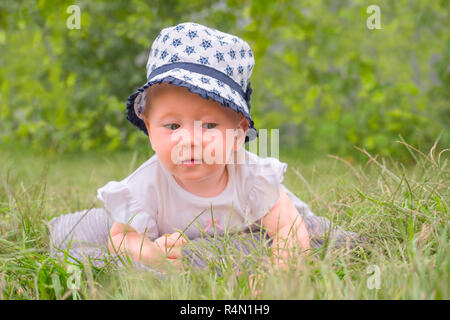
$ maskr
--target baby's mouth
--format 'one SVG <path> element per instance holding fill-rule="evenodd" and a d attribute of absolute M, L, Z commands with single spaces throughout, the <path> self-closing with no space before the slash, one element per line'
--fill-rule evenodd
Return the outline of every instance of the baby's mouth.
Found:
<path fill-rule="evenodd" d="M 192 165 L 196 164 L 200 164 L 202 163 L 201 159 L 196 159 L 192 158 L 187 160 L 183 160 L 182 159 L 181 164 L 188 164 Z"/>

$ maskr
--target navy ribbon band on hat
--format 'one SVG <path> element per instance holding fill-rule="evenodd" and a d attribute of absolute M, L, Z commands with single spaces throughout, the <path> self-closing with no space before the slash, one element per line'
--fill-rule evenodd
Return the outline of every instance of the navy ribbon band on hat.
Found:
<path fill-rule="evenodd" d="M 252 92 L 250 85 L 250 81 L 248 81 L 246 92 L 243 91 L 242 87 L 238 84 L 231 78 L 222 72 L 215 69 L 207 66 L 194 63 L 186 62 L 173 62 L 175 63 L 166 64 L 156 68 L 152 71 L 148 77 L 148 81 L 159 74 L 166 72 L 173 69 L 178 68 L 183 69 L 212 77 L 223 82 L 238 92 L 244 98 L 247 103 L 250 112 L 250 96 Z"/>

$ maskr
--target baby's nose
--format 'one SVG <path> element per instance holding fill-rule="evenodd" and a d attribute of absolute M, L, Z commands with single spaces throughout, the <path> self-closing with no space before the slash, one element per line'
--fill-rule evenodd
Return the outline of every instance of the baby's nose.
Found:
<path fill-rule="evenodd" d="M 187 145 L 194 146 L 201 146 L 203 138 L 202 121 L 195 121 L 192 123 L 187 123 L 183 128 L 187 130 L 188 134 L 183 140 Z"/>

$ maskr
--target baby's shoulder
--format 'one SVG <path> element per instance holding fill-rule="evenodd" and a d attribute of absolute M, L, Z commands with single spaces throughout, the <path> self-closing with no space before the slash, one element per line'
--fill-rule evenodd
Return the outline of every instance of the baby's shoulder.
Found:
<path fill-rule="evenodd" d="M 138 167 L 138 168 L 123 180 L 127 181 L 131 181 L 135 179 L 137 179 L 143 176 L 147 176 L 149 174 L 147 173 L 158 171 L 158 160 L 156 156 L 156 154 L 152 156 Z"/>
<path fill-rule="evenodd" d="M 137 169 L 124 179 L 121 181 L 125 184 L 130 188 L 136 190 L 152 187 L 162 183 L 165 178 L 161 169 L 160 164 L 156 155 L 156 154 L 140 165 Z"/>

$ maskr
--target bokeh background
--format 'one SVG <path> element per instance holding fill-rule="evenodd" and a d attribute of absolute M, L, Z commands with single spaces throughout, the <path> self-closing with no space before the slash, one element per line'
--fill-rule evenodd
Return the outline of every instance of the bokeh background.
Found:
<path fill-rule="evenodd" d="M 449 1 L 414 0 L 378 1 L 339 0 L 271 1 L 129 0 L 64 1 L 0 1 L 0 142 L 5 149 L 15 147 L 55 155 L 97 150 L 101 152 L 149 148 L 147 137 L 125 119 L 125 103 L 128 95 L 145 82 L 145 66 L 150 46 L 162 28 L 188 21 L 200 23 L 241 37 L 249 43 L 255 55 L 256 64 L 252 77 L 252 114 L 257 128 L 279 128 L 281 149 L 335 154 L 348 159 L 356 159 L 360 153 L 355 146 L 380 155 L 406 159 L 408 150 L 396 142 L 403 140 L 421 150 L 428 150 L 439 137 L 439 149 L 448 148 L 450 115 L 449 99 L 450 85 Z M 381 12 L 381 29 L 369 30 L 366 25 L 368 5 L 379 5 Z M 67 29 L 68 7 L 74 4 L 81 8 L 81 29 Z"/>

